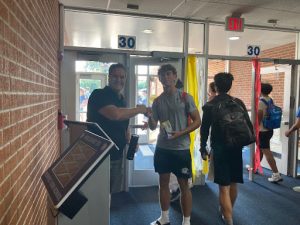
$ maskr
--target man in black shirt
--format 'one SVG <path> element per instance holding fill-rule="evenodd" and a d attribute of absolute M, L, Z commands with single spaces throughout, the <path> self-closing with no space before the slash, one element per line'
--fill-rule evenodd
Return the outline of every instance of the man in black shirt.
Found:
<path fill-rule="evenodd" d="M 215 75 L 214 80 L 217 95 L 203 106 L 203 112 L 202 123 L 200 131 L 201 135 L 201 154 L 203 159 L 207 159 L 207 150 L 206 152 L 207 141 L 209 134 L 210 126 L 211 128 L 211 148 L 213 149 L 214 171 L 214 182 L 219 185 L 219 195 L 220 211 L 224 220 L 226 225 L 233 225 L 232 216 L 233 208 L 237 195 L 237 183 L 243 183 L 242 164 L 242 147 L 225 148 L 222 135 L 214 114 L 214 109 L 222 102 L 228 101 L 232 97 L 227 94 L 232 85 L 233 75 L 229 73 L 220 73 Z M 246 108 L 243 102 L 239 99 L 234 99 L 246 112 Z"/>
<path fill-rule="evenodd" d="M 124 87 L 126 79 L 126 68 L 121 64 L 114 64 L 109 67 L 108 86 L 102 89 L 97 89 L 92 92 L 88 100 L 87 119 L 88 122 L 96 122 L 110 137 L 118 147 L 119 151 L 117 148 L 112 149 L 110 156 L 111 161 L 110 178 L 110 192 L 114 193 L 122 191 L 122 187 L 124 172 L 124 168 L 123 151 L 130 138 L 130 134 L 128 129 L 129 119 L 140 113 L 145 114 L 147 113 L 147 109 L 145 105 L 139 105 L 134 108 L 126 108 L 126 103 L 123 95 L 121 92 Z"/>

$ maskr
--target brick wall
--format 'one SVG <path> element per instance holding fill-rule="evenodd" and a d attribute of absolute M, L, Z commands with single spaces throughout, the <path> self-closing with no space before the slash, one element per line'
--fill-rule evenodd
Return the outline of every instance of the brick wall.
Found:
<path fill-rule="evenodd" d="M 46 191 L 40 177 L 58 155 L 60 143 L 60 137 L 57 128 L 57 112 L 59 105 L 59 65 L 57 59 L 57 54 L 59 43 L 59 5 L 58 0 L 0 0 L 0 124 L 0 225 L 22 224 L 35 225 L 54 224 L 54 219 L 50 217 Z"/>
<path fill-rule="evenodd" d="M 225 70 L 225 61 L 223 60 L 208 60 L 208 84 L 213 81 L 213 79 L 214 75 L 220 72 L 224 72 Z"/>
<path fill-rule="evenodd" d="M 243 61 L 230 61 L 230 72 L 233 74 L 234 78 L 232 89 L 231 88 L 230 94 L 243 100 L 248 110 L 251 108 L 251 97 L 252 89 L 251 85 L 252 67 L 252 63 L 248 61 L 249 62 Z"/>

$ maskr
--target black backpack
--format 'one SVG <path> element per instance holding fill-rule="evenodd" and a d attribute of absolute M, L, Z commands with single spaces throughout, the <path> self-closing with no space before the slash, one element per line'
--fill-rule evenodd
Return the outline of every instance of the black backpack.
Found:
<path fill-rule="evenodd" d="M 218 128 L 220 132 L 222 140 L 221 140 L 224 144 L 226 148 L 241 148 L 245 146 L 255 142 L 255 136 L 253 126 L 247 112 L 242 105 L 233 98 L 229 98 L 215 105 L 213 109 L 213 120 L 215 124 Z"/>

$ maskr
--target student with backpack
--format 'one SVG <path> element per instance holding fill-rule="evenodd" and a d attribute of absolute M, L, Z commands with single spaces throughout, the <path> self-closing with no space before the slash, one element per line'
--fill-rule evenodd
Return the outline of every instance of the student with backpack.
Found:
<path fill-rule="evenodd" d="M 219 196 L 220 212 L 226 225 L 233 225 L 233 220 L 232 216 L 233 212 L 233 207 L 238 194 L 238 190 L 237 183 L 243 183 L 243 171 L 242 150 L 243 146 L 255 142 L 255 137 L 253 127 L 244 104 L 240 99 L 231 97 L 227 92 L 231 89 L 233 78 L 232 74 L 223 72 L 225 73 L 219 73 L 214 76 L 214 81 L 217 94 L 214 98 L 203 106 L 203 112 L 202 123 L 200 131 L 201 135 L 201 145 L 200 149 L 203 160 L 207 158 L 207 150 L 206 150 L 210 127 L 211 127 L 210 138 L 214 156 L 214 182 L 219 185 Z"/>
<path fill-rule="evenodd" d="M 269 96 L 273 89 L 272 85 L 268 83 L 261 83 L 261 97 L 259 103 L 258 115 L 259 129 L 259 142 L 260 150 L 265 157 L 272 171 L 272 176 L 267 181 L 274 183 L 279 182 L 283 180 L 279 172 L 277 167 L 276 162 L 270 149 L 270 140 L 273 135 L 273 129 L 279 128 L 280 126 L 282 112 L 280 113 L 281 109 L 274 105 L 273 100 Z M 275 111 L 275 113 L 270 111 Z"/>

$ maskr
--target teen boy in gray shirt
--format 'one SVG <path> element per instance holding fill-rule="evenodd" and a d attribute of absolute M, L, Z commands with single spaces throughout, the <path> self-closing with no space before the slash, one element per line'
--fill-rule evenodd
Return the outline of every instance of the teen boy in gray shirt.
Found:
<path fill-rule="evenodd" d="M 181 191 L 181 206 L 183 214 L 183 225 L 190 225 L 190 219 L 192 204 L 192 196 L 189 188 L 188 181 L 191 175 L 190 138 L 188 134 L 200 126 L 200 116 L 193 99 L 189 94 L 183 94 L 183 92 L 177 89 L 175 86 L 177 79 L 177 71 L 171 64 L 165 64 L 167 65 L 162 65 L 158 71 L 159 79 L 163 86 L 164 92 L 154 100 L 152 108 L 152 115 L 150 115 L 148 123 L 151 130 L 156 129 L 159 120 L 160 124 L 160 132 L 158 136 L 154 158 L 154 164 L 155 170 L 159 175 L 159 194 L 161 210 L 162 210 L 161 215 L 157 220 L 151 223 L 151 225 L 170 225 L 169 215 L 170 195 L 169 188 L 170 172 L 176 175 Z M 188 114 L 190 115 L 192 122 L 188 125 Z"/>

